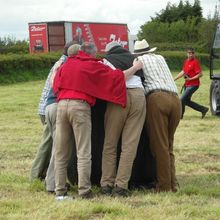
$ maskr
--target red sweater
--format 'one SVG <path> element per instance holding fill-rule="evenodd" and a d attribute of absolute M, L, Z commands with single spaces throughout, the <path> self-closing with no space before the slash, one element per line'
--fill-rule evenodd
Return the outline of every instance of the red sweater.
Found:
<path fill-rule="evenodd" d="M 124 108 L 126 105 L 126 88 L 125 83 L 124 74 L 120 69 L 113 70 L 109 67 L 101 63 L 99 59 L 94 58 L 81 51 L 79 51 L 77 55 L 73 57 L 69 57 L 67 60 L 59 70 L 55 78 L 53 88 L 56 95 L 60 97 L 59 93 L 63 90 L 74 90 L 75 92 L 79 92 L 89 96 L 99 98 L 113 103 L 122 105 Z M 72 99 L 76 99 L 74 96 Z"/>
<path fill-rule="evenodd" d="M 198 60 L 194 58 L 195 59 L 186 59 L 184 63 L 183 68 L 184 73 L 186 73 L 190 78 L 193 77 L 201 72 L 201 69 L 200 64 Z M 198 77 L 197 79 L 189 81 L 186 80 L 185 82 L 185 86 L 187 87 L 192 86 L 198 86 L 200 85 L 200 81 Z"/>

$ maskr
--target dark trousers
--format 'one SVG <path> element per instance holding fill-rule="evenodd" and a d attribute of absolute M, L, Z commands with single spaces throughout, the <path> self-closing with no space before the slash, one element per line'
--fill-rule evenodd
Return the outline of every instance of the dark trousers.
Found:
<path fill-rule="evenodd" d="M 207 108 L 193 101 L 191 101 L 191 98 L 192 96 L 196 91 L 199 87 L 200 86 L 191 86 L 189 87 L 185 87 L 183 94 L 181 98 L 182 108 L 182 117 L 183 117 L 185 110 L 185 106 L 188 106 L 197 111 L 201 112 L 201 113 L 205 111 L 206 109 Z"/>
<path fill-rule="evenodd" d="M 150 146 L 153 154 L 156 160 L 156 166 L 157 174 L 158 186 L 161 191 L 168 191 L 170 190 L 175 191 L 176 189 L 177 183 L 175 171 L 175 159 L 173 149 L 174 136 L 175 132 L 180 120 L 181 110 L 181 106 L 180 101 L 178 96 L 172 95 L 165 92 L 156 92 L 147 96 L 147 109 L 146 120 L 147 128 L 149 136 Z"/>

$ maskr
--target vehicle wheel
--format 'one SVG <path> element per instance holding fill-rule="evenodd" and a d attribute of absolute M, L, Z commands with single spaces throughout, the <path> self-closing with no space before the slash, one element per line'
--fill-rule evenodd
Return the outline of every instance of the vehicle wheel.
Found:
<path fill-rule="evenodd" d="M 213 80 L 210 86 L 210 107 L 212 115 L 220 115 L 220 80 Z"/>

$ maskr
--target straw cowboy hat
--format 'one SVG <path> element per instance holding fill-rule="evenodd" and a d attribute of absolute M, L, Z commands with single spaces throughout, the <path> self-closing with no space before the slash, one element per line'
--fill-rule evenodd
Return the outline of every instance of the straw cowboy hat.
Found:
<path fill-rule="evenodd" d="M 158 47 L 150 48 L 149 45 L 145 39 L 141 40 L 143 41 L 136 41 L 134 45 L 134 54 L 138 54 L 147 53 L 154 52 L 157 48 Z"/>

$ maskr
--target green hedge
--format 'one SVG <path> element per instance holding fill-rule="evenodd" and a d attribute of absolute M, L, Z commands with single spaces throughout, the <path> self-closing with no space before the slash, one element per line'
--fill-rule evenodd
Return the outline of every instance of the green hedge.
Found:
<path fill-rule="evenodd" d="M 17 45 L 5 46 L 1 46 L 0 49 L 0 54 L 16 53 L 17 54 L 28 54 L 29 52 L 29 47 L 28 43 L 26 44 Z"/>
<path fill-rule="evenodd" d="M 49 67 L 54 63 L 56 62 L 60 55 L 56 53 L 54 54 L 32 54 L 34 55 L 26 54 L 14 54 L 0 55 L 0 75 L 3 74 L 7 74 L 16 71 L 40 70 L 40 69 Z"/>
<path fill-rule="evenodd" d="M 159 51 L 156 53 L 160 54 L 165 57 L 165 59 L 167 62 L 169 67 L 172 71 L 176 70 L 181 70 L 183 65 L 184 60 L 187 58 L 186 53 L 187 52 L 177 51 L 163 51 L 161 52 Z M 196 53 L 196 57 L 199 59 L 201 64 L 203 68 L 207 69 L 209 66 L 209 54 L 200 53 Z"/>
<path fill-rule="evenodd" d="M 35 55 L 25 54 L 21 55 L 15 54 L 0 55 L 0 84 L 5 84 L 26 81 L 42 79 L 46 78 L 50 69 L 53 65 L 60 57 L 60 53 L 51 53 L 47 54 L 33 54 Z M 166 61 L 167 61 L 168 65 L 172 71 L 176 70 L 177 71 L 182 69 L 183 62 L 186 58 L 186 52 L 180 51 L 161 51 L 160 52 L 158 48 L 157 53 L 165 57 Z M 209 54 L 196 53 L 197 56 L 201 63 L 204 68 L 208 68 L 209 64 Z"/>
<path fill-rule="evenodd" d="M 5 84 L 18 82 L 25 81 L 36 80 L 41 79 L 45 79 L 50 69 L 60 56 L 60 53 L 52 53 L 48 54 L 14 54 L 0 55 L 0 84 Z"/>
<path fill-rule="evenodd" d="M 209 53 L 209 49 L 207 45 L 200 43 L 194 43 L 186 42 L 188 43 L 182 42 L 177 42 L 171 43 L 167 42 L 161 43 L 156 42 L 151 44 L 150 43 L 151 47 L 156 47 L 161 51 L 180 51 L 184 52 L 187 51 L 188 48 L 194 48 L 196 52 L 201 53 Z"/>

